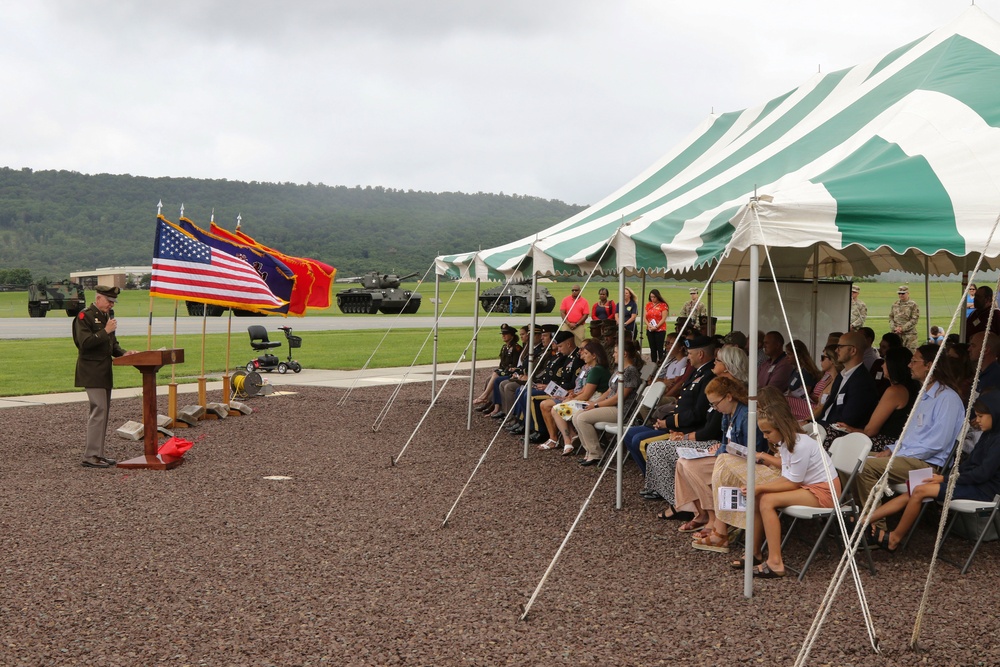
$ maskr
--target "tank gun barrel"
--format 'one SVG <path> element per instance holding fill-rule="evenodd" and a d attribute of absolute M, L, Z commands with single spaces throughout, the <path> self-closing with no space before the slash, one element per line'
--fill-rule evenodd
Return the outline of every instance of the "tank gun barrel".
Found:
<path fill-rule="evenodd" d="M 419 275 L 418 272 L 414 272 L 398 278 L 399 281 L 404 281 L 417 276 Z"/>
<path fill-rule="evenodd" d="M 365 279 L 361 276 L 355 276 L 353 277 L 339 278 L 335 278 L 334 283 L 347 283 L 360 282 Z"/>

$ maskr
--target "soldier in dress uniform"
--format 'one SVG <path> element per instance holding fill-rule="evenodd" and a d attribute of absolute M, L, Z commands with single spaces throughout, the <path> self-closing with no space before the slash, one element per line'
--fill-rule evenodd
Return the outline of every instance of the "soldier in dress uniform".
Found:
<path fill-rule="evenodd" d="M 855 284 L 852 288 L 850 320 L 850 331 L 860 331 L 865 324 L 867 316 L 867 305 L 859 299 L 860 286 Z"/>
<path fill-rule="evenodd" d="M 891 332 L 898 334 L 902 338 L 904 346 L 915 352 L 917 345 L 917 333 L 916 328 L 919 317 L 919 307 L 910 299 L 909 288 L 904 285 L 897 288 L 898 300 L 892 305 L 889 316 L 889 325 Z"/>
<path fill-rule="evenodd" d="M 98 286 L 94 303 L 73 320 L 73 339 L 78 351 L 74 386 L 86 388 L 89 404 L 86 444 L 82 465 L 89 468 L 107 468 L 113 466 L 118 462 L 103 455 L 108 423 L 110 399 L 113 382 L 112 358 L 134 353 L 122 349 L 116 338 L 117 323 L 112 309 L 121 290 L 116 287 Z"/>

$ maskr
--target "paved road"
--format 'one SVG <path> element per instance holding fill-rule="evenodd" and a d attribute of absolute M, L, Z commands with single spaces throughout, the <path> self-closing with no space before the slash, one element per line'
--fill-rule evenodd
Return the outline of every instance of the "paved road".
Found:
<path fill-rule="evenodd" d="M 233 317 L 232 332 L 244 334 L 250 324 L 262 324 L 270 331 L 277 331 L 277 327 L 289 326 L 298 331 L 318 331 L 405 328 L 430 329 L 434 321 L 433 316 L 397 317 L 390 315 L 361 316 L 355 315 L 298 317 L 281 318 L 277 317 L 261 318 Z M 51 315 L 45 318 L 0 318 L 0 339 L 24 339 L 61 338 L 69 336 L 71 329 L 70 317 Z M 118 317 L 120 336 L 142 336 L 147 334 L 148 317 Z M 503 323 L 521 324 L 528 321 L 528 315 L 492 315 L 487 322 L 484 316 L 480 318 L 480 325 L 491 328 L 498 328 Z M 177 318 L 177 333 L 182 334 L 199 334 L 202 330 L 202 318 L 182 316 Z M 152 319 L 153 333 L 157 335 L 170 335 L 173 330 L 173 317 L 161 317 Z M 205 319 L 207 333 L 226 333 L 228 317 L 210 317 Z M 473 317 L 447 317 L 441 319 L 441 328 L 473 327 Z M 538 323 L 559 323 L 559 317 L 539 317 Z"/>

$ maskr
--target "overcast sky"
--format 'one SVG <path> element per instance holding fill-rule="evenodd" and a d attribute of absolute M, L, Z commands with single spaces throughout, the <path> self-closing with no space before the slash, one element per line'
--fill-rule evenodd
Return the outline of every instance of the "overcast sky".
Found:
<path fill-rule="evenodd" d="M 689 1 L 659 0 L 313 0 L 308 2 L 177 0 L 165 3 L 121 0 L 0 0 L 0 166 L 131 174 L 345 185 L 375 185 L 416 190 L 519 193 L 591 204 L 614 190 L 669 150 L 710 113 L 751 107 L 800 85 L 818 69 L 832 72 L 870 59 L 921 36 L 959 16 L 970 0 L 717 0 Z M 979 0 L 978 6 L 1000 19 L 1000 0 Z"/>

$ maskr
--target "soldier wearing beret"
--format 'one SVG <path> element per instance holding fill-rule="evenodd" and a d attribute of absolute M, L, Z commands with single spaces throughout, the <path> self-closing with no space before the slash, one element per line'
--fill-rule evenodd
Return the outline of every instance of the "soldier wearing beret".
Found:
<path fill-rule="evenodd" d="M 118 287 L 98 286 L 94 303 L 75 318 L 73 324 L 73 339 L 78 351 L 74 386 L 86 388 L 89 404 L 86 445 L 82 466 L 92 468 L 109 468 L 117 462 L 104 456 L 104 448 L 108 423 L 111 392 L 113 384 L 112 358 L 134 353 L 123 350 L 116 339 L 117 322 L 114 318 L 112 309 L 120 292 Z"/>

